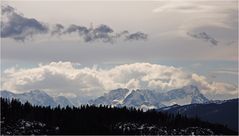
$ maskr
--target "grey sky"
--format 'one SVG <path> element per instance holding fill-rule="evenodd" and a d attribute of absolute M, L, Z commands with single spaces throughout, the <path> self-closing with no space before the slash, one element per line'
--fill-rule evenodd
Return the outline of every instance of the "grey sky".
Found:
<path fill-rule="evenodd" d="M 236 0 L 219 0 L 221 1 L 191 0 L 180 1 L 174 0 L 170 1 L 164 0 L 159 1 L 143 1 L 139 2 L 129 1 L 120 2 L 116 1 L 112 2 L 100 1 L 56 1 L 11 1 L 9 2 L 3 1 L 2 4 L 9 5 L 16 9 L 16 12 L 26 18 L 33 18 L 49 28 L 49 33 L 39 33 L 22 42 L 9 38 L 2 38 L 1 45 L 1 72 L 17 65 L 20 67 L 30 68 L 35 67 L 40 63 L 47 64 L 52 62 L 65 61 L 76 63 L 80 63 L 82 67 L 91 67 L 94 65 L 101 67 L 111 67 L 127 63 L 146 62 L 181 67 L 190 72 L 202 74 L 212 81 L 228 82 L 231 84 L 237 84 L 237 78 L 230 72 L 225 72 L 225 69 L 230 69 L 237 70 L 238 56 L 238 9 Z M 102 23 L 113 30 L 116 35 L 126 30 L 130 33 L 124 36 L 133 39 L 133 41 L 122 38 L 113 43 L 95 40 L 92 42 L 85 42 L 84 35 L 82 39 L 77 33 L 58 35 L 52 35 L 53 28 L 56 24 L 60 24 L 66 28 L 73 24 L 86 27 L 88 31 L 89 28 L 97 29 Z M 108 32 L 99 35 L 108 38 Z M 137 40 L 139 38 L 144 40 Z"/>

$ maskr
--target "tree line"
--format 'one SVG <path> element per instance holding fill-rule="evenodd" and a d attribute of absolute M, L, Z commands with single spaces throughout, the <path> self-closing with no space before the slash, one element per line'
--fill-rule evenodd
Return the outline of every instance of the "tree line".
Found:
<path fill-rule="evenodd" d="M 175 115 L 166 113 L 158 112 L 155 110 L 150 110 L 145 112 L 139 109 L 123 107 L 120 108 L 102 105 L 98 106 L 90 105 L 83 105 L 79 107 L 60 107 L 60 106 L 53 108 L 49 107 L 38 106 L 34 106 L 27 102 L 23 104 L 19 101 L 15 99 L 10 100 L 8 99 L 1 98 L 1 120 L 4 119 L 5 123 L 13 123 L 20 119 L 31 121 L 38 121 L 46 124 L 53 127 L 59 127 L 59 131 L 55 132 L 49 132 L 49 134 L 137 134 L 139 133 L 131 130 L 125 131 L 121 131 L 114 127 L 118 123 L 131 123 L 146 124 L 153 125 L 159 127 L 167 127 L 168 129 L 172 129 L 177 128 L 177 129 L 195 126 L 204 128 L 208 128 L 217 134 L 238 134 L 233 131 L 229 129 L 225 126 L 217 124 L 213 124 L 206 122 L 202 121 L 198 118 L 188 118 L 185 116 L 178 114 Z"/>

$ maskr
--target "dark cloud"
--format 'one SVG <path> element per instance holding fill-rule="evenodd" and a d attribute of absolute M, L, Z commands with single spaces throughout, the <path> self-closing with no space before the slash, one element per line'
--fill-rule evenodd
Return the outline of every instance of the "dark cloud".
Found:
<path fill-rule="evenodd" d="M 57 25 L 53 26 L 53 30 L 51 32 L 52 35 L 56 35 L 55 34 L 61 35 L 64 29 L 64 26 L 60 24 L 55 24 Z"/>
<path fill-rule="evenodd" d="M 120 32 L 114 32 L 114 30 L 110 27 L 108 25 L 102 24 L 94 28 L 92 25 L 90 28 L 84 26 L 73 24 L 69 26 L 65 26 L 61 24 L 56 24 L 50 27 L 48 27 L 42 23 L 33 18 L 27 18 L 20 14 L 16 12 L 16 10 L 12 7 L 7 5 L 3 5 L 1 9 L 2 9 L 2 13 L 3 19 L 1 22 L 1 37 L 4 38 L 11 38 L 15 40 L 18 40 L 23 41 L 28 38 L 31 37 L 36 34 L 44 34 L 59 35 L 64 35 L 73 33 L 77 33 L 79 37 L 83 39 L 84 42 L 90 42 L 99 41 L 109 43 L 113 43 L 117 40 L 119 39 L 130 40 L 143 40 L 147 39 L 147 34 L 140 32 L 133 33 L 129 33 L 127 30 Z"/>
<path fill-rule="evenodd" d="M 62 33 L 65 34 L 78 33 L 83 39 L 86 42 L 100 41 L 108 43 L 114 43 L 117 39 L 134 40 L 143 40 L 147 39 L 147 34 L 140 32 L 130 34 L 127 30 L 117 33 L 112 33 L 115 31 L 110 27 L 106 25 L 102 24 L 94 28 L 93 27 L 93 26 L 89 28 L 82 26 L 75 25 L 71 25 Z"/>
<path fill-rule="evenodd" d="M 217 46 L 218 45 L 218 41 L 214 39 L 214 38 L 210 36 L 205 32 L 196 33 L 192 33 L 188 32 L 187 35 L 189 35 L 189 36 L 197 39 L 201 39 L 205 41 L 209 42 L 213 45 Z"/>
<path fill-rule="evenodd" d="M 31 37 L 36 34 L 43 33 L 47 33 L 48 31 L 48 27 L 43 24 L 35 19 L 33 18 L 27 18 L 22 15 L 21 15 L 15 11 L 15 9 L 7 5 L 2 5 L 1 8 L 2 12 L 1 29 L 1 37 L 4 38 L 12 38 L 16 40 L 19 40 L 24 41 L 26 38 Z"/>
<path fill-rule="evenodd" d="M 114 42 L 115 39 L 113 35 L 110 34 L 113 33 L 113 29 L 106 25 L 100 24 L 102 25 L 100 25 L 97 27 L 93 29 L 92 30 L 90 35 L 87 36 L 91 36 L 91 38 L 87 37 L 87 38 L 97 40 L 102 40 L 104 42 L 112 42 L 110 43 Z"/>
<path fill-rule="evenodd" d="M 115 37 L 120 37 L 126 35 L 128 35 L 130 33 L 126 30 L 123 31 L 119 33 L 116 33 Z"/>
<path fill-rule="evenodd" d="M 85 42 L 90 42 L 98 40 L 100 40 L 104 42 L 113 42 L 113 38 L 112 35 L 109 34 L 113 32 L 113 29 L 106 25 L 101 25 L 95 28 L 91 27 L 92 28 L 88 28 L 84 26 L 80 26 L 72 24 L 73 25 L 71 25 L 62 33 L 65 34 L 78 33 L 80 37 L 81 36 Z"/>
<path fill-rule="evenodd" d="M 14 8 L 8 5 L 2 5 L 1 8 L 1 12 L 2 14 L 14 12 L 16 10 Z"/>
<path fill-rule="evenodd" d="M 64 34 L 69 33 L 77 32 L 78 33 L 81 35 L 83 35 L 89 32 L 88 28 L 83 26 L 80 26 L 72 24 L 72 25 L 69 26 L 64 32 Z"/>
<path fill-rule="evenodd" d="M 112 33 L 113 31 L 113 29 L 106 25 L 101 25 L 97 27 L 94 29 L 95 34 L 96 33 Z"/>
<path fill-rule="evenodd" d="M 148 36 L 147 34 L 140 32 L 135 32 L 137 33 L 128 34 L 130 35 L 126 36 L 126 40 L 146 40 Z"/>

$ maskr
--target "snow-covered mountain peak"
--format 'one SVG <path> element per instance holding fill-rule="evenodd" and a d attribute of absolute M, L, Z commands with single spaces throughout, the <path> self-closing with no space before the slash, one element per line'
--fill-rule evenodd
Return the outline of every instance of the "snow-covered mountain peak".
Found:
<path fill-rule="evenodd" d="M 56 105 L 59 105 L 63 107 L 69 106 L 73 106 L 72 102 L 69 101 L 66 97 L 62 96 L 56 96 L 58 97 L 54 97 L 54 101 L 58 104 Z"/>
<path fill-rule="evenodd" d="M 54 98 L 46 93 L 45 91 L 39 90 L 30 90 L 32 91 L 17 94 L 6 90 L 2 90 L 4 91 L 1 91 L 1 97 L 11 99 L 17 99 L 21 101 L 23 103 L 27 102 L 27 101 L 34 105 L 44 106 L 48 106 L 55 107 L 58 105 L 65 106 L 71 106 L 71 102 L 69 102 L 69 100 L 63 96 Z"/>
<path fill-rule="evenodd" d="M 162 92 L 164 93 L 155 90 L 139 89 L 134 90 L 122 89 L 118 89 L 110 91 L 109 93 L 94 100 L 91 100 L 90 104 L 100 105 L 100 104 L 104 105 L 123 106 L 134 107 L 139 108 L 144 107 L 145 110 L 147 106 L 149 108 L 155 107 L 153 108 L 159 108 L 167 106 L 172 106 L 170 105 L 177 104 L 182 105 L 194 103 L 203 103 L 209 100 L 204 96 L 200 92 L 197 86 L 191 85 L 177 89 L 174 89 L 167 92 Z"/>
<path fill-rule="evenodd" d="M 32 90 L 27 93 L 36 94 L 47 94 L 45 91 L 41 90 L 37 90 L 39 89 L 35 90 Z"/>
<path fill-rule="evenodd" d="M 45 91 L 41 90 L 31 90 L 31 91 L 23 93 L 22 95 L 25 95 L 39 97 L 50 97 Z"/>
<path fill-rule="evenodd" d="M 195 96 L 200 94 L 200 92 L 197 86 L 191 85 L 187 85 L 189 86 L 185 86 L 181 88 L 171 90 L 167 92 L 168 94 L 174 96 L 174 95 L 179 97 L 188 96 L 186 95 Z"/>
<path fill-rule="evenodd" d="M 185 86 L 181 88 L 178 89 L 174 89 L 170 91 L 169 90 L 163 98 L 162 96 L 163 103 L 168 106 L 176 103 L 181 105 L 193 103 L 203 103 L 209 100 L 204 96 L 204 95 L 200 93 L 199 88 L 198 90 L 197 86 L 191 85 L 187 86 Z M 162 95 L 164 95 L 163 93 Z"/>
<path fill-rule="evenodd" d="M 88 102 L 89 98 L 86 103 L 97 105 L 108 105 L 121 107 L 124 106 L 139 108 L 146 109 L 159 108 L 176 104 L 182 105 L 194 103 L 204 103 L 208 101 L 208 100 L 204 95 L 200 93 L 199 89 L 195 86 L 191 85 L 180 88 L 171 90 L 166 92 L 162 92 L 155 90 L 141 89 L 131 90 L 123 88 L 116 89 L 104 94 L 104 95 L 97 98 Z M 1 91 L 1 97 L 12 99 L 12 98 L 19 99 L 22 103 L 28 101 L 34 105 L 49 106 L 54 107 L 58 105 L 65 106 L 80 106 L 81 102 L 80 98 L 77 97 L 73 98 L 67 98 L 63 96 L 53 97 L 49 95 L 45 92 L 41 90 L 33 90 L 28 92 L 17 94 L 11 92 L 4 90 L 6 91 Z"/>
<path fill-rule="evenodd" d="M 187 85 L 189 86 L 185 86 L 180 89 L 184 90 L 187 94 L 199 94 L 200 92 L 197 86 L 193 85 Z"/>
<path fill-rule="evenodd" d="M 130 90 L 124 88 L 121 88 L 113 90 L 103 96 L 106 96 L 113 100 L 119 100 L 123 98 Z"/>
<path fill-rule="evenodd" d="M 11 92 L 6 90 L 3 90 L 0 92 L 1 96 L 1 97 L 6 98 L 13 98 L 14 97 L 14 93 Z"/>

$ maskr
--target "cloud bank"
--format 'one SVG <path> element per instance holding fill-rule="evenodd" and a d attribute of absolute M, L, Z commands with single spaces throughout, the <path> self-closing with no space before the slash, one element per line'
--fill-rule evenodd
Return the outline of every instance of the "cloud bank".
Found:
<path fill-rule="evenodd" d="M 145 63 L 138 63 L 119 65 L 109 69 L 103 69 L 95 67 L 91 68 L 86 67 L 84 68 L 79 68 L 78 64 L 73 63 L 69 62 L 53 62 L 45 65 L 39 64 L 39 66 L 34 68 L 19 68 L 15 67 L 5 70 L 2 76 L 2 89 L 13 90 L 17 92 L 22 92 L 34 89 L 40 89 L 45 90 L 49 93 L 56 94 L 68 94 L 83 96 L 90 96 L 95 97 L 100 95 L 113 89 L 120 88 L 136 89 L 137 88 L 146 89 L 150 89 L 158 91 L 166 91 L 168 90 L 182 87 L 186 85 L 197 85 L 202 91 L 206 95 L 229 95 L 236 96 L 238 87 L 235 85 L 230 84 L 221 82 L 211 82 L 206 79 L 206 77 L 199 75 L 195 73 L 188 73 L 179 68 L 174 67 L 155 64 Z"/>
<path fill-rule="evenodd" d="M 11 38 L 18 41 L 26 41 L 24 40 L 29 39 L 32 37 L 37 34 L 49 34 L 52 36 L 58 35 L 59 36 L 65 35 L 69 34 L 74 33 L 78 34 L 78 37 L 82 39 L 85 42 L 92 42 L 99 41 L 107 43 L 113 43 L 120 39 L 124 39 L 121 41 L 131 41 L 146 40 L 148 37 L 148 35 L 142 32 L 139 32 L 131 33 L 126 30 L 125 30 L 121 32 L 114 32 L 114 30 L 110 27 L 104 24 L 99 25 L 99 26 L 87 28 L 87 27 L 75 24 L 73 24 L 69 26 L 65 26 L 61 24 L 57 24 L 50 26 L 48 26 L 37 20 L 33 18 L 29 18 L 25 17 L 21 14 L 16 12 L 16 10 L 12 7 L 8 5 L 1 5 L 2 16 L 3 20 L 1 22 L 2 29 L 1 30 L 1 37 L 4 38 Z"/>

